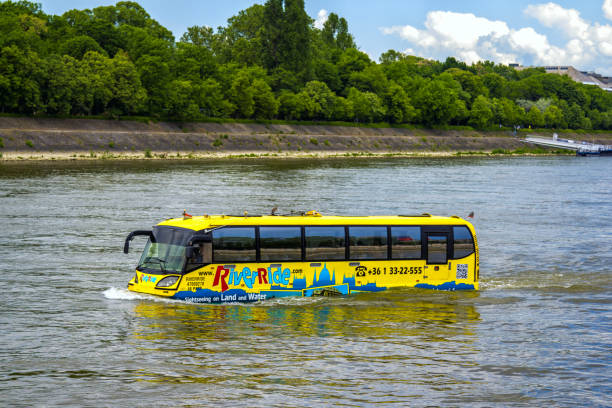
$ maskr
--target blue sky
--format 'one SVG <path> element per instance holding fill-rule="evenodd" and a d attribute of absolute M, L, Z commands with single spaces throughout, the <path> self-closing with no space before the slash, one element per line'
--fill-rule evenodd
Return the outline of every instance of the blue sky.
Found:
<path fill-rule="evenodd" d="M 499 63 L 518 62 L 524 65 L 572 65 L 582 70 L 592 70 L 612 76 L 612 0 L 533 1 L 521 0 L 508 1 L 392 0 L 369 1 L 357 0 L 305 0 L 306 10 L 313 19 L 325 18 L 325 12 L 334 12 L 346 19 L 360 49 L 376 60 L 386 50 L 393 49 L 429 58 L 444 59 L 448 56 L 454 56 L 469 63 L 482 59 L 489 59 Z M 178 40 L 187 27 L 194 25 L 205 25 L 215 27 L 226 24 L 228 18 L 258 1 L 237 0 L 228 2 L 175 0 L 171 2 L 158 0 L 139 0 L 141 4 L 153 18 L 172 31 Z M 113 4 L 117 1 L 95 0 L 42 0 L 45 13 L 60 14 L 72 8 L 84 9 Z"/>

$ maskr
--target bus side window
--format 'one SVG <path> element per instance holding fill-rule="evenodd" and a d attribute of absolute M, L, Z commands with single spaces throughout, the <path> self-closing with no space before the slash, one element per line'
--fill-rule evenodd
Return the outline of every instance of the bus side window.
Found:
<path fill-rule="evenodd" d="M 350 259 L 358 259 L 362 260 L 373 259 L 387 259 L 388 254 L 387 237 L 387 226 L 351 226 L 349 229 L 349 239 L 350 247 L 349 249 Z"/>
<path fill-rule="evenodd" d="M 275 227 L 271 226 L 269 227 L 260 227 L 260 253 L 261 261 L 301 261 L 302 250 L 301 237 L 301 227 L 287 227 L 283 226 Z"/>
<path fill-rule="evenodd" d="M 474 244 L 472 236 L 469 230 L 466 226 L 454 226 L 453 229 L 454 242 L 453 251 L 453 258 L 457 259 L 466 257 L 474 252 Z"/>
<path fill-rule="evenodd" d="M 186 271 L 188 272 L 196 269 L 206 264 L 212 263 L 212 242 L 201 242 L 196 245 L 196 247 L 193 252 L 193 256 L 187 260 Z"/>
<path fill-rule="evenodd" d="M 227 227 L 213 231 L 213 258 L 215 263 L 222 262 L 252 262 L 256 261 L 256 250 L 255 227 Z"/>
<path fill-rule="evenodd" d="M 306 260 L 341 260 L 345 259 L 345 226 L 315 226 L 313 227 L 305 227 L 306 249 Z"/>
<path fill-rule="evenodd" d="M 447 261 L 448 237 L 448 234 L 440 235 L 442 234 L 429 233 L 431 234 L 426 234 L 427 240 L 427 264 L 445 264 Z"/>
<path fill-rule="evenodd" d="M 421 259 L 421 228 L 417 226 L 391 226 L 392 259 Z"/>

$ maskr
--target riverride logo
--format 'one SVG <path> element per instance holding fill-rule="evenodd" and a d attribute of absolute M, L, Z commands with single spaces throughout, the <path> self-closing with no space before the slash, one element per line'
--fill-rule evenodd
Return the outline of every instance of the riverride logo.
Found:
<path fill-rule="evenodd" d="M 288 285 L 291 272 L 289 268 L 283 269 L 281 265 L 272 265 L 267 268 L 258 268 L 252 271 L 249 267 L 245 267 L 239 272 L 234 269 L 235 265 L 218 265 L 213 283 L 213 287 L 221 285 L 221 293 L 229 289 L 229 285 L 240 286 L 242 283 L 251 289 L 257 280 L 259 284 L 269 284 Z"/>

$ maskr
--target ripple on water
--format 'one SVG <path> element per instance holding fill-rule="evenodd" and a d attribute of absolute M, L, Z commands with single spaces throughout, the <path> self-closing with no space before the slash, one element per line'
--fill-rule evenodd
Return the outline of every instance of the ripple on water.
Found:
<path fill-rule="evenodd" d="M 174 162 L 39 164 L 0 167 L 0 265 L 5 283 L 0 301 L 2 334 L 0 393 L 6 406 L 96 406 L 112 404 L 120 406 L 206 406 L 210 405 L 269 406 L 393 405 L 405 406 L 606 406 L 612 391 L 612 337 L 612 253 L 612 202 L 610 161 L 551 156 L 547 158 L 515 158 L 304 160 L 245 160 Z M 125 288 L 145 242 L 134 240 L 130 255 L 120 253 L 127 232 L 146 228 L 187 208 L 196 213 L 267 213 L 275 206 L 283 212 L 314 209 L 330 214 L 386 214 L 393 213 L 474 214 L 481 252 L 481 292 L 442 292 L 406 289 L 336 298 L 283 298 L 250 304 L 216 305 L 191 304 L 130 292 Z"/>

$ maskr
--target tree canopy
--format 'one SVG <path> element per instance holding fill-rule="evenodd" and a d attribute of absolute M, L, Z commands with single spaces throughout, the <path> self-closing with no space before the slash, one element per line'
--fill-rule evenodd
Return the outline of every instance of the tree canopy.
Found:
<path fill-rule="evenodd" d="M 612 94 L 595 86 L 578 83 L 566 76 L 545 73 L 542 69 L 516 69 L 488 61 L 467 65 L 451 56 L 444 61 L 429 60 L 389 49 L 375 62 L 356 45 L 345 18 L 331 12 L 321 28 L 317 28 L 304 9 L 304 0 L 268 0 L 263 4 L 256 4 L 229 18 L 226 25 L 215 28 L 204 26 L 191 26 L 177 41 L 171 32 L 156 21 L 135 1 L 122 1 L 110 6 L 70 10 L 59 16 L 46 14 L 40 4 L 22 0 L 0 2 L 0 113 L 75 116 L 104 115 L 110 117 L 137 115 L 163 119 L 202 120 L 217 118 L 373 122 L 430 126 L 467 125 L 482 129 L 497 126 L 612 129 Z"/>

